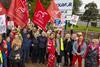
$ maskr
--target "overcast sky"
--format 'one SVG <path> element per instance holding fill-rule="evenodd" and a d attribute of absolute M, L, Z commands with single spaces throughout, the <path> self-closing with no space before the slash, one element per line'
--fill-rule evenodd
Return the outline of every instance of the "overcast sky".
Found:
<path fill-rule="evenodd" d="M 80 9 L 84 9 L 84 6 L 89 3 L 91 2 L 95 2 L 97 5 L 99 10 L 100 8 L 100 0 L 82 0 L 82 4 L 83 3 L 81 7 L 80 8 Z"/>

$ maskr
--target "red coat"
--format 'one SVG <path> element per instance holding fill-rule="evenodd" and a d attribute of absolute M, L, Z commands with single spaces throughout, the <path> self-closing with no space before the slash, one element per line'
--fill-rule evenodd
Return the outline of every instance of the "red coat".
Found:
<path fill-rule="evenodd" d="M 48 59 L 48 67 L 54 67 L 55 59 L 56 61 L 55 53 L 56 49 L 55 48 L 55 40 L 53 39 L 48 39 L 48 50 L 49 54 Z"/>
<path fill-rule="evenodd" d="M 55 54 L 56 49 L 55 48 L 55 40 L 53 39 L 48 39 L 48 52 L 51 54 Z"/>

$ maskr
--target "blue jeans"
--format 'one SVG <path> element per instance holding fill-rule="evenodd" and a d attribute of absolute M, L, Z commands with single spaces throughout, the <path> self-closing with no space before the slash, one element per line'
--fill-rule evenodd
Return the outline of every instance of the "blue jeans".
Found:
<path fill-rule="evenodd" d="M 3 57 L 3 67 L 7 67 L 7 58 L 5 53 L 4 52 L 2 53 Z"/>
<path fill-rule="evenodd" d="M 28 48 L 24 49 L 23 50 L 23 61 L 26 62 L 30 59 L 29 58 L 30 49 Z"/>
<path fill-rule="evenodd" d="M 3 67 L 7 67 L 7 59 L 4 59 L 3 62 Z"/>
<path fill-rule="evenodd" d="M 3 64 L 0 64 L 0 67 L 3 67 Z"/>

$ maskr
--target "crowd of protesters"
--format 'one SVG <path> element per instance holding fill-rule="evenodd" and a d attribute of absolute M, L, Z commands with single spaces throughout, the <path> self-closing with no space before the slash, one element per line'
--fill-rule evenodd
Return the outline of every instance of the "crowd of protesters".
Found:
<path fill-rule="evenodd" d="M 84 37 L 84 36 L 81 32 L 75 33 L 65 33 L 62 31 L 58 31 L 50 30 L 46 32 L 44 32 L 40 30 L 35 28 L 36 27 L 31 28 L 27 27 L 23 29 L 20 27 L 16 28 L 8 29 L 6 34 L 0 34 L 0 67 L 25 67 L 25 63 L 28 63 L 30 59 L 33 63 L 45 64 L 47 62 L 48 67 L 62 67 L 60 66 L 63 62 L 63 66 L 68 67 L 74 67 L 75 64 L 78 59 L 78 67 L 82 67 L 82 61 L 84 58 L 85 62 L 84 67 L 99 67 L 100 65 L 100 35 L 96 38 L 90 39 L 90 40 L 87 44 Z M 61 60 L 64 59 L 63 61 Z"/>

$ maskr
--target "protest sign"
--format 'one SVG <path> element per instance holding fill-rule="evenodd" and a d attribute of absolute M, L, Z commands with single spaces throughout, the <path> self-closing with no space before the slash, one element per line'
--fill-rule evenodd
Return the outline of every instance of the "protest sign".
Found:
<path fill-rule="evenodd" d="M 5 15 L 0 15 L 0 34 L 6 33 L 6 19 Z"/>
<path fill-rule="evenodd" d="M 56 3 L 58 7 L 61 12 L 62 16 L 62 18 L 66 18 L 67 16 L 71 16 L 72 14 L 73 2 L 73 0 L 55 0 L 55 4 Z"/>
<path fill-rule="evenodd" d="M 71 17 L 71 19 L 70 23 L 74 25 L 76 25 L 78 21 L 79 17 L 80 16 L 74 15 Z"/>
<path fill-rule="evenodd" d="M 58 27 L 59 28 L 64 26 L 65 24 L 64 19 L 60 20 L 61 19 L 56 19 L 55 22 L 55 27 Z"/>
<path fill-rule="evenodd" d="M 14 22 L 12 21 L 8 21 L 7 25 L 8 27 L 8 29 L 10 29 L 14 28 Z"/>

